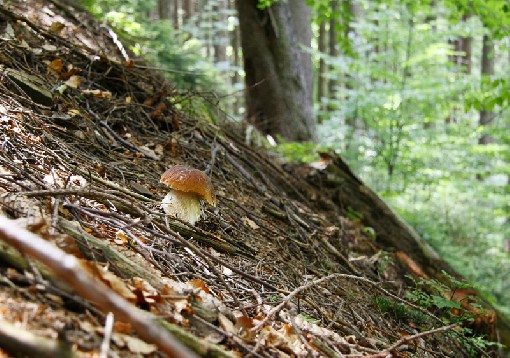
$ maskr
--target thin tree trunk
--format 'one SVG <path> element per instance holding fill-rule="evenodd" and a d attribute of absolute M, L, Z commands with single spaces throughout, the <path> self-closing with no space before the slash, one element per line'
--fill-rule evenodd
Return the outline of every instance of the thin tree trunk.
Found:
<path fill-rule="evenodd" d="M 240 53 L 240 35 L 239 26 L 235 26 L 235 27 L 231 32 L 232 61 L 232 63 L 235 69 L 233 72 L 231 80 L 233 86 L 241 82 L 240 74 L 238 69 L 242 66 L 241 62 Z M 238 116 L 241 103 L 240 96 L 236 93 L 234 97 L 233 108 L 233 113 Z M 229 9 L 235 9 L 235 0 L 229 0 Z"/>
<path fill-rule="evenodd" d="M 331 3 L 332 11 L 332 15 L 330 19 L 329 26 L 329 55 L 333 58 L 338 57 L 339 53 L 338 49 L 337 32 L 337 21 L 334 14 L 338 11 L 338 0 L 333 0 Z M 337 91 L 338 81 L 332 78 L 328 82 L 328 92 L 330 101 L 335 99 Z M 330 68 L 330 73 L 334 73 L 335 68 L 332 65 Z"/>
<path fill-rule="evenodd" d="M 311 34 L 309 19 L 310 10 L 305 4 L 305 0 L 296 0 L 285 2 L 278 2 L 263 11 L 257 9 L 258 0 L 237 0 L 236 4 L 238 9 L 245 71 L 247 118 L 263 133 L 275 137 L 281 135 L 285 140 L 298 141 L 316 140 L 315 122 L 312 111 L 312 93 L 311 60 L 309 52 L 300 48 L 300 44 L 310 46 Z"/>
<path fill-rule="evenodd" d="M 350 51 L 352 54 L 352 49 L 356 44 L 351 42 L 356 40 L 357 35 L 356 30 L 353 24 L 357 18 L 361 17 L 361 8 L 358 2 L 354 0 L 348 0 L 345 8 L 349 13 L 347 17 L 348 21 L 347 26 L 345 26 L 345 40 Z M 357 83 L 356 79 L 358 75 L 355 71 L 354 73 L 348 73 L 344 75 L 343 82 L 345 87 L 349 92 L 355 87 Z M 345 121 L 346 125 L 350 126 L 352 135 L 355 132 L 357 123 L 356 122 L 356 110 L 353 114 L 345 116 Z M 344 103 L 348 99 L 346 95 L 341 98 Z M 366 56 L 368 57 L 369 53 L 367 51 Z"/>
<path fill-rule="evenodd" d="M 171 9 L 170 4 L 170 0 L 159 0 L 158 3 L 158 11 L 159 19 L 169 19 L 170 17 Z"/>
<path fill-rule="evenodd" d="M 318 47 L 320 59 L 319 60 L 317 95 L 317 100 L 320 105 L 320 111 L 323 112 L 327 109 L 328 84 L 328 80 L 326 77 L 327 72 L 327 68 L 326 63 L 322 56 L 327 54 L 328 45 L 328 41 L 325 21 L 322 21 L 319 30 Z M 318 117 L 319 123 L 324 119 L 324 113 L 320 113 L 322 114 Z"/>
<path fill-rule="evenodd" d="M 214 29 L 213 35 L 214 41 L 214 50 L 215 62 L 224 62 L 227 60 L 226 51 L 227 35 L 224 30 L 220 29 Z M 213 8 L 213 13 L 216 14 L 214 17 L 216 21 L 222 24 L 226 23 L 225 11 L 226 3 L 224 0 L 217 0 Z"/>
<path fill-rule="evenodd" d="M 183 24 L 187 24 L 192 16 L 193 16 L 193 12 L 194 8 L 193 0 L 183 0 L 183 6 L 182 4 L 183 10 Z"/>
<path fill-rule="evenodd" d="M 173 0 L 173 25 L 175 29 L 179 29 L 180 27 L 179 16 L 180 0 Z"/>
<path fill-rule="evenodd" d="M 485 77 L 494 75 L 494 44 L 488 35 L 484 35 L 483 40 L 482 50 L 482 54 L 481 71 L 482 77 Z M 491 111 L 484 108 L 480 111 L 479 122 L 480 126 L 486 127 L 491 125 L 494 119 L 494 113 Z M 479 140 L 479 144 L 488 144 L 494 141 L 493 137 L 489 134 L 486 133 L 481 136 Z"/>

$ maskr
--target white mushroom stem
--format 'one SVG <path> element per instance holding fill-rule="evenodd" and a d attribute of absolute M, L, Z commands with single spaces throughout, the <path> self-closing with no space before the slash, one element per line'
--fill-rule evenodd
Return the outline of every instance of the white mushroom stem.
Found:
<path fill-rule="evenodd" d="M 162 201 L 161 206 L 164 211 L 167 215 L 176 217 L 193 225 L 199 220 L 201 212 L 200 203 L 200 198 L 194 193 L 185 192 L 176 190 L 171 190 Z"/>

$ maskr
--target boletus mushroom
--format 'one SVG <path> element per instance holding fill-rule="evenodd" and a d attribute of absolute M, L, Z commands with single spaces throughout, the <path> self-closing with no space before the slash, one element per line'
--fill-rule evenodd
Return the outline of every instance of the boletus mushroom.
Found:
<path fill-rule="evenodd" d="M 185 165 L 175 165 L 167 170 L 162 174 L 160 182 L 172 188 L 162 201 L 161 206 L 167 215 L 176 217 L 193 225 L 199 220 L 201 211 L 200 201 L 203 200 L 216 207 L 216 199 L 213 187 L 211 181 L 205 172 Z"/>

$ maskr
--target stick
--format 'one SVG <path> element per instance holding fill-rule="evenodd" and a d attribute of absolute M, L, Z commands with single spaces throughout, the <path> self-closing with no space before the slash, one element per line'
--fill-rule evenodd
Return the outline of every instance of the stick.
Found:
<path fill-rule="evenodd" d="M 456 324 L 452 324 L 445 326 L 434 329 L 409 336 L 404 337 L 398 341 L 388 348 L 382 351 L 372 355 L 362 357 L 366 358 L 383 358 L 387 357 L 393 353 L 398 347 L 407 342 L 426 336 L 447 331 L 453 329 L 459 325 Z"/>

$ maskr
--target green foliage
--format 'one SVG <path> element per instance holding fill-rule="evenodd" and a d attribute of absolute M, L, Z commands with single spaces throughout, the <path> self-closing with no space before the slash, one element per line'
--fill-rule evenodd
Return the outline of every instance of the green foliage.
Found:
<path fill-rule="evenodd" d="M 377 259 L 377 263 L 378 263 L 377 267 L 377 271 L 378 273 L 385 272 L 390 266 L 394 266 L 395 264 L 390 254 L 382 250 L 375 255 L 374 259 Z"/>
<path fill-rule="evenodd" d="M 326 147 L 318 145 L 314 143 L 286 142 L 281 138 L 279 138 L 279 142 L 276 148 L 277 152 L 287 160 L 285 161 L 296 163 L 310 163 L 319 159 L 318 152 L 322 151 L 326 151 Z"/>
<path fill-rule="evenodd" d="M 157 3 L 153 0 L 82 0 L 83 4 L 95 15 L 105 20 L 119 35 L 135 54 L 143 57 L 160 68 L 177 87 L 182 90 L 199 90 L 203 89 L 220 91 L 225 90 L 216 84 L 224 82 L 219 80 L 218 73 L 211 62 L 205 60 L 201 53 L 203 46 L 201 42 L 187 33 L 173 28 L 169 20 L 155 20 L 148 15 L 155 7 Z"/>
<path fill-rule="evenodd" d="M 460 302 L 453 300 L 453 295 L 456 290 L 473 287 L 470 284 L 456 279 L 443 271 L 443 275 L 450 284 L 447 285 L 433 279 L 427 280 L 423 279 L 415 280 L 412 277 L 408 277 L 414 282 L 415 287 L 406 293 L 406 298 L 426 309 L 435 312 L 436 316 L 440 317 L 444 324 L 455 323 L 459 323 L 461 328 L 461 343 L 474 355 L 477 353 L 473 346 L 484 351 L 490 346 L 497 346 L 497 343 L 491 342 L 484 336 L 474 335 L 471 329 L 462 325 L 465 322 L 473 321 L 476 317 L 474 313 L 469 310 L 463 308 Z M 477 302 L 479 297 L 473 296 L 467 296 L 462 300 L 469 300 L 471 308 L 482 308 Z M 445 296 L 449 292 L 452 297 Z M 456 314 L 451 310 L 455 308 Z"/>
<path fill-rule="evenodd" d="M 281 0 L 259 0 L 257 6 L 258 9 L 263 10 L 271 6 L 275 3 Z"/>
<path fill-rule="evenodd" d="M 280 302 L 281 302 L 282 298 L 280 296 L 276 295 L 269 295 L 268 298 L 269 302 L 275 303 Z"/>
<path fill-rule="evenodd" d="M 451 0 L 444 3 L 455 11 L 450 12 L 452 19 L 457 19 L 464 14 L 473 14 L 477 16 L 491 33 L 492 38 L 501 39 L 510 34 L 510 4 L 505 0 Z"/>
<path fill-rule="evenodd" d="M 510 236 L 510 203 L 508 181 L 510 177 L 510 130 L 510 82 L 507 77 L 510 70 L 506 55 L 509 45 L 507 41 L 495 41 L 496 54 L 505 54 L 505 58 L 496 57 L 496 75 L 482 79 L 479 73 L 482 34 L 508 33 L 508 12 L 501 7 L 503 1 L 448 1 L 431 6 L 431 2 L 403 1 L 356 1 L 363 10 L 361 17 L 352 19 L 349 39 L 355 54 L 343 51 L 341 56 L 332 58 L 325 54 L 316 55 L 335 68 L 326 75 L 340 81 L 337 95 L 326 103 L 327 111 L 318 113 L 324 120 L 319 128 L 321 143 L 339 152 L 359 176 L 386 199 L 452 266 L 487 292 L 488 298 L 510 314 L 510 279 L 500 273 L 510 271 L 510 258 L 502 250 L 502 241 Z M 450 40 L 462 37 L 472 37 L 472 71 L 468 74 L 451 62 L 451 56 L 461 54 L 453 51 Z M 482 109 L 494 112 L 494 124 L 480 127 L 478 111 Z M 477 145 L 482 134 L 492 135 L 495 143 L 488 145 Z M 311 1 L 317 9 L 328 5 L 323 0 Z M 325 10 L 326 18 L 334 15 Z M 468 13 L 471 17 L 460 21 Z M 436 304 L 445 304 L 437 298 Z"/>
<path fill-rule="evenodd" d="M 363 213 L 359 212 L 355 210 L 350 206 L 348 206 L 347 211 L 347 216 L 350 220 L 355 221 L 362 221 L 363 219 Z"/>
<path fill-rule="evenodd" d="M 373 303 L 380 311 L 388 314 L 392 317 L 398 320 L 408 322 L 412 322 L 417 325 L 420 326 L 428 322 L 429 318 L 424 314 L 418 311 L 409 308 L 405 305 L 403 303 L 395 302 L 382 296 L 374 296 Z"/>

